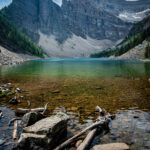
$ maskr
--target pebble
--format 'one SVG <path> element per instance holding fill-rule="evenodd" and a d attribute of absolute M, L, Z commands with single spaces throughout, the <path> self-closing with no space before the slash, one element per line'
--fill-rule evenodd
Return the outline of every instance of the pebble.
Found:
<path fill-rule="evenodd" d="M 8 103 L 13 104 L 18 104 L 20 102 L 17 98 L 16 96 L 8 101 L 10 102 Z"/>
<path fill-rule="evenodd" d="M 60 93 L 60 91 L 58 90 L 53 90 L 52 93 Z"/>
<path fill-rule="evenodd" d="M 20 93 L 21 93 L 21 89 L 20 88 L 16 88 L 16 91 Z"/>
<path fill-rule="evenodd" d="M 134 116 L 134 118 L 139 118 L 139 116 Z"/>

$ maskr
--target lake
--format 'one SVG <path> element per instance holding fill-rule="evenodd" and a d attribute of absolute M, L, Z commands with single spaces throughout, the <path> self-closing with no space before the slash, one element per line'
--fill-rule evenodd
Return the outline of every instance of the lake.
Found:
<path fill-rule="evenodd" d="M 0 67 L 0 80 L 1 84 L 10 82 L 13 86 L 18 87 L 23 90 L 21 94 L 23 97 L 20 104 L 16 105 L 9 105 L 6 98 L 1 99 L 0 108 L 3 112 L 8 114 L 8 116 L 1 119 L 0 124 L 0 138 L 4 138 L 11 142 L 11 136 L 13 127 L 6 127 L 7 122 L 12 118 L 15 117 L 14 110 L 19 107 L 27 108 L 27 101 L 31 101 L 31 107 L 35 107 L 44 106 L 47 102 L 51 102 L 48 107 L 47 115 L 50 115 L 59 110 L 66 112 L 71 118 L 68 124 L 68 137 L 78 132 L 93 122 L 96 117 L 95 108 L 98 105 L 111 113 L 116 113 L 116 118 L 110 123 L 110 130 L 107 134 L 105 133 L 101 134 L 94 139 L 93 145 L 101 143 L 120 142 L 125 142 L 133 149 L 150 149 L 150 84 L 148 80 L 150 77 L 150 63 L 146 62 L 110 60 L 106 59 L 98 59 L 78 58 L 74 59 L 67 58 L 63 59 L 48 59 L 29 61 L 23 63 L 23 64 L 12 66 L 6 66 Z M 3 146 L 2 149 L 9 149 L 12 145 Z"/>

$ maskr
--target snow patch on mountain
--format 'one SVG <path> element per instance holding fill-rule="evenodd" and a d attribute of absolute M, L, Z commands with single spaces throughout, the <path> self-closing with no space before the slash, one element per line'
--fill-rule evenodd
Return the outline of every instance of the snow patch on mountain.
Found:
<path fill-rule="evenodd" d="M 118 17 L 123 20 L 127 22 L 132 22 L 133 23 L 141 21 L 143 18 L 150 14 L 150 9 L 146 9 L 146 10 L 139 12 L 134 13 L 130 12 L 126 12 L 120 13 Z"/>

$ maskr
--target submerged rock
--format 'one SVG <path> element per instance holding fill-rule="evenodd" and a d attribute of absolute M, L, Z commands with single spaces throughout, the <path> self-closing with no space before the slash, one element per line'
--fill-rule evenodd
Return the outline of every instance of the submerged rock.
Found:
<path fill-rule="evenodd" d="M 30 113 L 26 113 L 23 117 L 21 123 L 22 127 L 26 127 L 32 125 L 38 121 L 44 118 L 44 116 L 38 112 L 28 112 Z"/>
<path fill-rule="evenodd" d="M 108 144 L 103 144 L 94 146 L 91 150 L 129 150 L 130 149 L 128 145 L 124 143 L 112 143 Z"/>
<path fill-rule="evenodd" d="M 53 90 L 52 92 L 53 94 L 57 94 L 61 92 L 58 90 Z"/>
<path fill-rule="evenodd" d="M 10 104 L 17 104 L 21 102 L 18 100 L 16 96 L 11 99 L 9 101 Z"/>
<path fill-rule="evenodd" d="M 2 139 L 0 139 L 0 146 L 4 145 L 6 141 Z"/>
<path fill-rule="evenodd" d="M 16 88 L 16 92 L 22 93 L 20 92 L 22 92 L 20 88 Z"/>
<path fill-rule="evenodd" d="M 60 143 L 65 136 L 67 132 L 67 121 L 69 118 L 66 114 L 58 112 L 57 114 L 50 117 L 48 117 L 39 121 L 32 125 L 24 128 L 17 145 L 14 149 L 17 150 L 24 150 L 28 149 L 37 150 L 37 149 L 44 150 L 50 150 L 52 149 Z"/>

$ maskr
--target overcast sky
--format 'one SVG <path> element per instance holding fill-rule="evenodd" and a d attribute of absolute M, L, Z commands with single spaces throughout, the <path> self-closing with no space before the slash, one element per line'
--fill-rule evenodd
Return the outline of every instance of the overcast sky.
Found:
<path fill-rule="evenodd" d="M 9 5 L 10 4 L 12 0 L 0 0 L 0 9 L 4 7 L 5 6 Z"/>

